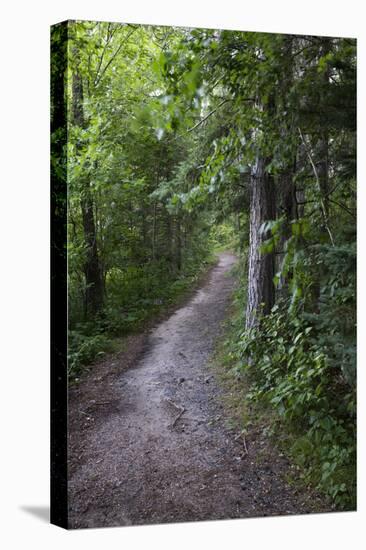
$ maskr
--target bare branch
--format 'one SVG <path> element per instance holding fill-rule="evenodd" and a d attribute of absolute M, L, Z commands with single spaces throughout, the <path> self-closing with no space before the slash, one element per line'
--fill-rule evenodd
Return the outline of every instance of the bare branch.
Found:
<path fill-rule="evenodd" d="M 345 205 L 344 204 L 337 201 L 333 199 L 329 199 L 329 201 L 335 204 L 344 210 L 351 216 L 355 219 L 356 219 L 356 215 Z"/>
<path fill-rule="evenodd" d="M 311 153 L 305 140 L 300 128 L 298 126 L 298 131 L 302 142 L 311 165 L 318 185 L 320 197 L 321 210 L 323 215 L 324 223 L 330 238 L 332 245 L 335 246 L 334 240 L 331 232 L 329 227 L 327 214 L 324 203 L 320 182 L 319 176 L 314 162 L 312 158 Z"/>
<path fill-rule="evenodd" d="M 110 28 L 110 23 L 108 23 L 107 33 L 107 37 L 105 45 L 96 71 L 96 75 L 94 81 L 94 85 L 96 85 L 96 83 L 99 77 L 99 72 L 101 68 L 106 50 L 114 33 L 112 34 L 111 35 Z"/>
<path fill-rule="evenodd" d="M 191 128 L 186 131 L 186 133 L 189 133 L 193 131 L 200 126 L 213 114 L 223 105 L 229 101 L 231 100 L 227 99 L 224 99 L 217 107 L 210 112 L 202 119 L 196 124 Z"/>
<path fill-rule="evenodd" d="M 122 41 L 111 58 L 100 73 L 100 74 L 96 80 L 95 79 L 94 85 L 97 86 L 110 65 L 114 60 L 117 56 L 122 48 L 128 41 L 131 36 L 137 29 L 137 27 L 133 28 L 132 28 L 131 32 Z"/>

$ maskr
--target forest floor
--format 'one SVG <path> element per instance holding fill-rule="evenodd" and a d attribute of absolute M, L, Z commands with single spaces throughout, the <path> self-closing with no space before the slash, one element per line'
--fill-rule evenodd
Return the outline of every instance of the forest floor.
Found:
<path fill-rule="evenodd" d="M 289 482 L 290 464 L 259 429 L 241 438 L 230 417 L 230 411 L 225 405 L 225 388 L 212 365 L 212 355 L 223 332 L 223 323 L 229 312 L 235 281 L 230 272 L 236 261 L 235 255 L 222 252 L 203 284 L 186 303 L 152 329 L 126 338 L 122 350 L 94 364 L 69 391 L 69 528 L 77 528 L 220 519 L 330 511 L 329 506 L 310 490 L 305 492 Z"/>

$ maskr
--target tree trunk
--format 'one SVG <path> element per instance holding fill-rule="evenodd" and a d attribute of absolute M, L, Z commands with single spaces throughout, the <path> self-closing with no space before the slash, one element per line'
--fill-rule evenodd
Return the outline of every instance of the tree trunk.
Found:
<path fill-rule="evenodd" d="M 165 220 L 165 237 L 164 235 L 165 243 L 165 251 L 164 255 L 168 263 L 170 272 L 174 271 L 174 263 L 173 240 L 173 231 L 172 229 L 174 221 L 169 213 L 165 207 L 163 212 Z"/>
<path fill-rule="evenodd" d="M 246 329 L 252 328 L 257 323 L 258 317 L 261 312 L 265 314 L 269 313 L 274 303 L 275 292 L 273 280 L 274 274 L 274 253 L 261 254 L 260 249 L 261 244 L 268 236 L 260 234 L 260 229 L 263 223 L 275 217 L 275 200 L 274 183 L 272 177 L 265 172 L 265 168 L 267 163 L 265 158 L 259 158 L 252 172 L 251 181 L 249 255 L 248 284 L 246 319 Z"/>
<path fill-rule="evenodd" d="M 148 260 L 149 254 L 149 247 L 148 224 L 148 207 L 146 207 L 145 203 L 144 203 L 141 210 L 141 222 L 142 244 L 142 262 L 144 263 Z"/>
<path fill-rule="evenodd" d="M 81 207 L 85 242 L 87 246 L 86 261 L 84 266 L 84 270 L 86 279 L 86 315 L 93 317 L 103 308 L 104 296 L 103 282 L 98 253 L 92 199 L 89 191 L 81 200 Z"/>
<path fill-rule="evenodd" d="M 181 216 L 182 215 L 178 214 L 176 220 L 175 241 L 175 262 L 177 270 L 180 271 L 182 266 L 182 247 L 181 226 Z"/>
<path fill-rule="evenodd" d="M 296 187 L 294 181 L 294 175 L 296 171 L 296 164 L 295 160 L 292 167 L 288 166 L 286 171 L 279 177 L 278 186 L 278 194 L 277 196 L 279 204 L 278 215 L 284 218 L 278 249 L 276 250 L 275 263 L 275 268 L 276 272 L 280 272 L 285 254 L 285 246 L 286 242 L 291 236 L 291 221 L 296 219 L 298 217 L 296 195 Z M 282 295 L 286 291 L 288 284 L 288 277 L 281 276 L 277 288 L 277 294 Z"/>
<path fill-rule="evenodd" d="M 86 281 L 86 315 L 92 317 L 102 310 L 104 300 L 103 281 L 98 253 L 95 222 L 94 217 L 93 198 L 91 193 L 89 180 L 85 177 L 81 179 L 81 197 L 80 202 L 82 217 L 84 236 L 87 249 L 84 270 Z M 73 102 L 73 121 L 75 125 L 83 127 L 85 122 L 84 118 L 83 103 L 83 88 L 81 76 L 76 72 L 73 76 L 72 84 Z"/>
<path fill-rule="evenodd" d="M 156 201 L 154 201 L 153 212 L 153 217 L 152 236 L 152 261 L 154 262 L 156 258 L 156 246 L 157 220 L 157 205 Z"/>
<path fill-rule="evenodd" d="M 328 198 L 329 186 L 329 142 L 328 123 L 327 116 L 323 123 L 317 145 L 317 152 L 318 160 L 316 165 L 319 181 L 320 191 L 322 195 L 324 206 L 324 215 L 326 219 L 326 223 L 328 222 L 329 212 L 329 202 Z M 320 50 L 320 56 L 326 56 L 331 50 L 331 40 L 328 38 L 323 38 Z M 324 95 L 323 101 L 329 85 L 329 69 L 328 65 L 324 72 L 323 79 L 323 87 L 320 88 Z"/>

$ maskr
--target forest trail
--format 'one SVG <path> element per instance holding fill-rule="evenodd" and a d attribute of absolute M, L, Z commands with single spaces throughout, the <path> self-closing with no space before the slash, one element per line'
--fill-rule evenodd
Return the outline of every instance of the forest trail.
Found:
<path fill-rule="evenodd" d="M 69 475 L 70 527 L 75 528 L 231 518 L 307 512 L 310 508 L 284 480 L 282 475 L 286 465 L 285 459 L 271 451 L 270 462 L 258 464 L 255 456 L 266 442 L 250 441 L 248 455 L 243 456 L 243 443 L 228 426 L 226 415 L 219 397 L 222 393 L 209 362 L 229 306 L 234 284 L 230 271 L 237 259 L 232 254 L 222 253 L 209 278 L 188 302 L 150 332 L 144 351 L 128 369 L 121 372 L 117 363 L 102 363 L 87 375 L 98 383 L 103 394 L 95 394 L 96 384 L 86 383 L 85 388 L 70 396 L 70 406 L 78 409 L 69 415 L 78 419 L 70 427 L 70 468 Z M 106 375 L 106 366 L 114 375 Z"/>

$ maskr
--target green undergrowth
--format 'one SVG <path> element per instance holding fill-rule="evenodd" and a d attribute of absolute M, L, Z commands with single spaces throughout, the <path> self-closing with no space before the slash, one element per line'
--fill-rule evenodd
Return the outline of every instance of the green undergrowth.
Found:
<path fill-rule="evenodd" d="M 249 332 L 244 330 L 246 289 L 241 274 L 245 272 L 242 263 L 237 267 L 237 275 L 241 282 L 234 297 L 231 317 L 227 325 L 226 339 L 222 342 L 217 358 L 230 406 L 238 428 L 249 430 L 255 427 L 263 430 L 277 448 L 286 455 L 295 466 L 296 475 L 291 481 L 315 488 L 327 498 L 335 510 L 354 510 L 356 506 L 356 414 L 355 389 L 340 372 L 334 350 L 326 346 L 321 332 L 302 315 L 291 316 L 280 301 L 273 309 L 271 314 L 262 320 L 260 327 Z"/>
<path fill-rule="evenodd" d="M 240 239 L 239 238 L 238 234 L 235 230 L 233 223 L 227 223 L 222 223 L 215 225 L 213 225 L 210 231 L 210 242 L 211 246 L 215 251 L 217 253 L 227 251 L 232 251 L 238 249 Z"/>
<path fill-rule="evenodd" d="M 96 321 L 75 323 L 68 333 L 68 368 L 69 378 L 72 383 L 80 374 L 85 366 L 119 348 L 121 336 L 141 330 L 152 319 L 167 312 L 171 307 L 180 304 L 198 283 L 210 267 L 216 262 L 216 257 L 213 253 L 200 260 L 192 261 L 187 261 L 179 274 L 170 273 L 162 262 L 138 268 L 129 268 L 123 271 L 115 271 L 111 273 L 107 282 L 108 288 L 108 295 L 105 308 L 103 312 Z"/>

